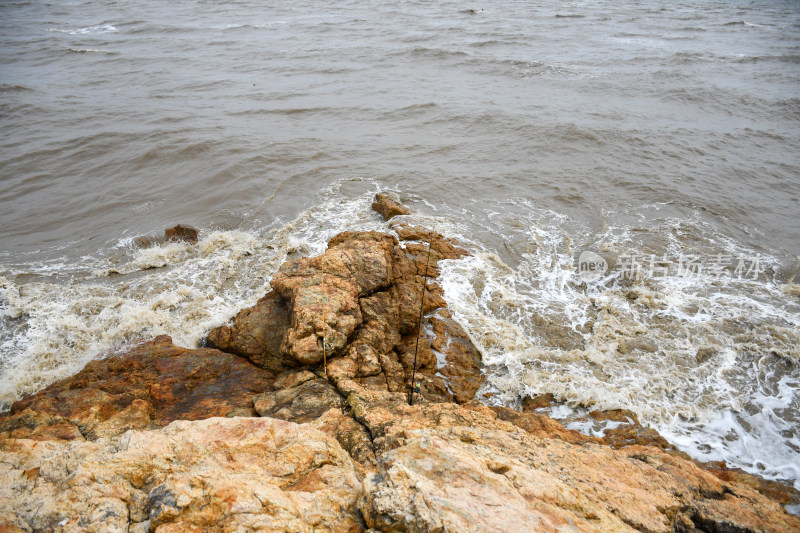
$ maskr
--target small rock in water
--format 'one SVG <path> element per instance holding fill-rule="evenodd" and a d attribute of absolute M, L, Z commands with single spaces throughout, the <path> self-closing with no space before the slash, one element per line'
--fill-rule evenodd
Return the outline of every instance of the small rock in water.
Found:
<path fill-rule="evenodd" d="M 540 408 L 545 408 L 549 407 L 554 403 L 555 399 L 554 395 L 551 393 L 545 393 L 543 394 L 538 394 L 534 396 L 526 396 L 522 401 L 522 408 L 523 412 L 528 413 Z"/>
<path fill-rule="evenodd" d="M 391 198 L 386 194 L 382 193 L 378 193 L 375 197 L 372 208 L 383 216 L 386 221 L 397 215 L 405 215 L 410 214 L 411 211 L 396 199 Z"/>
<path fill-rule="evenodd" d="M 153 238 L 146 236 L 140 236 L 135 238 L 133 242 L 136 247 L 141 248 L 147 248 L 153 245 Z"/>
<path fill-rule="evenodd" d="M 180 240 L 195 244 L 198 242 L 198 230 L 190 226 L 179 224 L 173 227 L 165 229 L 165 234 L 166 238 L 173 241 Z"/>
<path fill-rule="evenodd" d="M 713 356 L 717 352 L 712 348 L 704 347 L 697 350 L 695 358 L 698 365 L 703 363 Z"/>

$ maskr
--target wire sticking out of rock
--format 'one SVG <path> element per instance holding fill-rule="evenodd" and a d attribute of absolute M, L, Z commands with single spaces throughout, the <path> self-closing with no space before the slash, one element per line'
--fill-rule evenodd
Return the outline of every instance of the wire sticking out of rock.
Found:
<path fill-rule="evenodd" d="M 322 341 L 323 355 L 324 371 L 326 379 L 328 378 L 327 365 L 326 329 L 325 305 L 327 301 L 327 294 L 325 288 L 325 255 L 322 253 L 321 260 L 321 279 L 322 295 L 323 299 L 322 304 L 322 324 L 323 336 Z M 322 229 L 322 224 L 319 228 Z"/>
<path fill-rule="evenodd" d="M 431 252 L 431 243 L 429 240 L 425 271 L 423 277 L 422 292 L 420 302 L 419 318 L 413 366 L 410 392 L 409 397 L 409 405 L 413 406 L 413 396 L 415 392 L 420 393 L 420 387 L 415 382 L 415 378 L 417 363 L 417 357 L 419 346 L 419 339 L 421 332 L 421 324 L 423 316 L 423 310 L 426 286 L 427 286 L 428 271 Z"/>

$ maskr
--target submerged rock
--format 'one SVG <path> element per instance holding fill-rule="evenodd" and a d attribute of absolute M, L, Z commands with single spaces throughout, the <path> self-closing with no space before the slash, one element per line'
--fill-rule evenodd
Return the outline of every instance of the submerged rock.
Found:
<path fill-rule="evenodd" d="M 186 225 L 179 224 L 173 227 L 165 229 L 165 238 L 172 241 L 181 240 L 194 244 L 198 242 L 198 231 L 196 228 Z"/>
<path fill-rule="evenodd" d="M 652 339 L 646 338 L 621 338 L 618 342 L 618 351 L 622 354 L 627 354 L 633 351 L 638 350 L 652 353 L 658 351 L 658 345 Z"/>
<path fill-rule="evenodd" d="M 522 399 L 522 408 L 523 412 L 532 412 L 538 409 L 547 408 L 555 403 L 555 396 L 551 393 L 543 393 L 532 396 L 528 395 Z"/>
<path fill-rule="evenodd" d="M 184 241 L 195 245 L 198 241 L 199 233 L 197 229 L 187 225 L 180 224 L 165 229 L 163 235 L 144 235 L 136 237 L 132 240 L 132 244 L 137 248 L 148 248 L 163 245 L 171 241 Z"/>

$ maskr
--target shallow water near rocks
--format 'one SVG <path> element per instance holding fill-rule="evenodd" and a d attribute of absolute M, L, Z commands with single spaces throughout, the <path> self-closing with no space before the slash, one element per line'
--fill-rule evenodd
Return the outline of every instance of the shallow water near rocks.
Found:
<path fill-rule="evenodd" d="M 136 2 L 129 3 L 13 2 L 1 5 L 0 158 L 0 405 L 78 371 L 88 360 L 123 349 L 138 339 L 164 333 L 187 347 L 265 293 L 272 273 L 288 258 L 319 253 L 338 231 L 388 227 L 369 207 L 374 192 L 393 189 L 416 213 L 405 218 L 460 240 L 473 256 L 444 264 L 441 281 L 453 313 L 482 351 L 487 369 L 482 401 L 516 406 L 525 394 L 552 393 L 571 410 L 628 408 L 680 448 L 703 460 L 722 460 L 772 478 L 799 480 L 800 288 L 797 284 L 800 224 L 800 115 L 800 11 L 795 2 L 699 2 L 690 6 L 645 2 L 483 4 L 481 14 L 457 3 L 345 3 L 332 10 L 301 2 L 257 6 L 249 1 L 207 4 Z M 137 249 L 134 237 L 157 234 L 179 222 L 200 228 L 200 244 L 173 243 Z M 579 258 L 602 258 L 606 267 L 595 271 Z"/>

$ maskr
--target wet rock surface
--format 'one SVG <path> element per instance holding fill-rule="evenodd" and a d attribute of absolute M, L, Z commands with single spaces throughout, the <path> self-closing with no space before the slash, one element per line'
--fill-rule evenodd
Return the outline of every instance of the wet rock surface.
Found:
<path fill-rule="evenodd" d="M 616 423 L 601 439 L 580 434 L 535 411 L 555 402 L 551 394 L 523 400 L 524 412 L 474 401 L 481 377 L 481 355 L 451 315 L 434 280 L 428 281 L 417 361 L 421 392 L 409 406 L 408 389 L 416 346 L 421 292 L 428 247 L 431 242 L 430 276 L 437 276 L 439 260 L 461 257 L 466 252 L 436 232 L 396 223 L 392 233 L 346 232 L 332 239 L 324 255 L 289 262 L 279 270 L 267 295 L 207 337 L 214 348 L 187 349 L 174 346 L 167 336 L 143 343 L 124 354 L 92 362 L 80 372 L 14 404 L 11 411 L 0 416 L 0 531 L 203 531 L 393 532 L 574 531 L 800 531 L 800 519 L 785 512 L 780 504 L 798 503 L 796 490 L 717 464 L 701 465 L 681 454 L 628 411 L 591 412 L 588 418 Z"/>
<path fill-rule="evenodd" d="M 381 214 L 386 221 L 397 215 L 406 215 L 411 213 L 410 209 L 400 203 L 399 200 L 388 194 L 380 193 L 376 195 L 371 208 Z"/>
<path fill-rule="evenodd" d="M 133 239 L 132 244 L 139 248 L 148 248 L 157 245 L 162 245 L 168 242 L 181 241 L 187 242 L 191 244 L 197 244 L 199 236 L 199 231 L 195 228 L 191 226 L 182 224 L 165 229 L 162 235 L 147 235 L 139 236 Z"/>
<path fill-rule="evenodd" d="M 387 232 L 343 232 L 332 239 L 324 255 L 285 262 L 271 282 L 272 290 L 255 305 L 238 313 L 231 324 L 211 330 L 207 342 L 218 349 L 242 355 L 260 367 L 273 371 L 283 371 L 293 368 L 322 366 L 333 383 L 351 380 L 368 389 L 396 392 L 408 391 L 413 373 L 421 386 L 421 394 L 429 400 L 466 402 L 472 399 L 481 382 L 481 355 L 463 330 L 446 309 L 442 291 L 433 279 L 425 278 L 425 265 L 431 278 L 438 275 L 438 260 L 461 258 L 466 252 L 436 232 L 407 226 L 398 226 L 402 241 Z M 428 245 L 418 243 L 419 238 L 430 242 L 431 256 L 428 262 Z M 421 309 L 423 314 L 422 327 L 417 342 Z"/>
<path fill-rule="evenodd" d="M 165 236 L 167 240 L 174 241 L 185 241 L 194 244 L 198 242 L 198 230 L 191 226 L 180 224 L 179 225 L 165 229 Z"/>
<path fill-rule="evenodd" d="M 270 389 L 275 376 L 242 358 L 213 349 L 188 349 L 174 346 L 169 336 L 161 336 L 139 345 L 122 356 L 92 361 L 74 376 L 53 384 L 32 397 L 15 402 L 8 413 L 0 416 L 0 436 L 36 439 L 94 440 L 100 437 L 117 435 L 129 429 L 146 429 L 164 426 L 175 420 L 195 420 L 218 416 L 239 415 L 257 416 L 252 403 L 253 395 Z"/>

